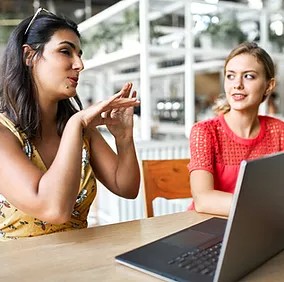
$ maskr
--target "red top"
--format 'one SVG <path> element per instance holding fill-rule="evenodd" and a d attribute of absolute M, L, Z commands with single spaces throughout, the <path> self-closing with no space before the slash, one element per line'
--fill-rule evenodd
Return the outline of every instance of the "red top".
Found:
<path fill-rule="evenodd" d="M 284 151 L 284 122 L 278 119 L 268 116 L 259 116 L 260 124 L 260 131 L 257 137 L 251 139 L 247 139 L 239 137 L 230 129 L 225 121 L 224 116 L 221 115 L 214 118 L 196 123 L 192 128 L 190 136 L 190 151 L 191 153 L 190 162 L 188 166 L 189 172 L 196 170 L 205 170 L 213 174 L 214 180 L 214 189 L 232 193 L 234 192 L 236 182 L 241 161 L 244 160 L 257 158 L 264 155 L 282 151 Z"/>

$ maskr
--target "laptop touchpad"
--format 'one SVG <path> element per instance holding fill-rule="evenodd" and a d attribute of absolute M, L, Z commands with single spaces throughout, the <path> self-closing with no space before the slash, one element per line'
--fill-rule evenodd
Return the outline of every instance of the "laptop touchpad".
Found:
<path fill-rule="evenodd" d="M 191 229 L 187 229 L 175 234 L 173 235 L 175 236 L 169 236 L 162 240 L 162 242 L 170 245 L 179 247 L 183 248 L 187 248 L 187 249 L 196 247 L 216 237 L 216 235 L 214 235 L 197 231 Z"/>

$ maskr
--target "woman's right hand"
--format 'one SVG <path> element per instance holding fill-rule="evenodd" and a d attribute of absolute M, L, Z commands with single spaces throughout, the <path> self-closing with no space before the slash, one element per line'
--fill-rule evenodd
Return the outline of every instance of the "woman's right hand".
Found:
<path fill-rule="evenodd" d="M 110 115 L 109 112 L 116 109 L 123 108 L 127 108 L 139 105 L 140 103 L 136 97 L 126 98 L 128 92 L 129 95 L 132 85 L 131 83 L 126 83 L 120 92 L 112 96 L 108 99 L 94 104 L 87 108 L 75 114 L 80 116 L 81 123 L 84 128 L 91 127 L 95 127 L 99 125 L 114 125 L 120 122 L 116 115 Z"/>

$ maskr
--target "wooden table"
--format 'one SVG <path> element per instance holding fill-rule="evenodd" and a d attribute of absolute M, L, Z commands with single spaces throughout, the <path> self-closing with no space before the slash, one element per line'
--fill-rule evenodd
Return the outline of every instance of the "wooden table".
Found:
<path fill-rule="evenodd" d="M 1 243 L 0 250 L 1 267 L 0 270 L 0 281 L 52 281 L 76 281 L 80 282 L 91 281 L 133 281 L 137 282 L 142 281 L 159 281 L 161 280 L 119 264 L 115 262 L 114 257 L 119 254 L 132 249 L 206 219 L 210 218 L 210 215 L 200 214 L 193 212 L 185 212 L 145 219 L 66 232 L 6 242 Z M 273 281 L 284 281 L 284 251 L 241 281 L 243 282 L 254 281 L 262 282 Z"/>

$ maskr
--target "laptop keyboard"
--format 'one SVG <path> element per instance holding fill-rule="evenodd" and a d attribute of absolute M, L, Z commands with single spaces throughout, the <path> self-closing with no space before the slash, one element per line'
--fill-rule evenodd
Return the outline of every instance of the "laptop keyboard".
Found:
<path fill-rule="evenodd" d="M 183 253 L 177 257 L 170 260 L 167 264 L 174 265 L 180 268 L 184 268 L 191 272 L 200 273 L 198 274 L 213 276 L 215 272 L 222 243 L 223 242 L 219 242 L 205 249 L 197 248 Z"/>

